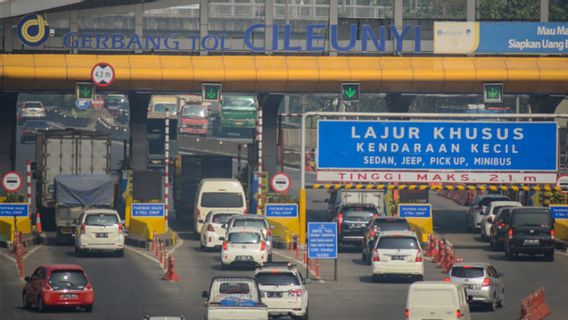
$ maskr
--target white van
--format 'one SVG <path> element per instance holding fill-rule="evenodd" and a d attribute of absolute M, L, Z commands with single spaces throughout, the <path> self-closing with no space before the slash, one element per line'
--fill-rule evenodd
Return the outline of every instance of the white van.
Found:
<path fill-rule="evenodd" d="M 409 288 L 408 292 L 405 319 L 412 320 L 434 319 L 471 320 L 471 316 L 468 303 L 468 300 L 464 286 L 455 283 L 440 281 L 422 281 L 413 283 Z"/>
<path fill-rule="evenodd" d="M 246 214 L 247 210 L 245 192 L 239 180 L 235 179 L 206 178 L 201 180 L 196 193 L 196 197 L 194 203 L 194 229 L 197 235 L 199 235 L 206 217 L 210 211 L 222 209 L 230 211 L 240 211 Z"/>

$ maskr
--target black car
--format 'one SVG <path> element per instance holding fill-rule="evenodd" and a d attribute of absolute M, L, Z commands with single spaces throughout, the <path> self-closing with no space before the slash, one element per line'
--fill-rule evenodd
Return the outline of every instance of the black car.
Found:
<path fill-rule="evenodd" d="M 492 221 L 488 220 L 491 224 L 490 232 L 489 236 L 490 246 L 492 250 L 497 250 L 503 247 L 505 239 L 506 238 L 510 223 L 511 210 L 516 207 L 503 207 L 498 209 L 497 215 L 495 217 Z M 491 220 L 491 217 L 487 218 Z"/>
<path fill-rule="evenodd" d="M 368 264 L 371 264 L 372 251 L 373 249 L 375 240 L 376 240 L 381 232 L 386 231 L 404 231 L 411 230 L 410 226 L 405 218 L 388 216 L 378 216 L 380 217 L 375 217 L 369 222 L 365 228 L 364 235 L 362 242 L 362 261 Z"/>
<path fill-rule="evenodd" d="M 554 261 L 554 255 L 555 242 L 554 231 L 554 223 L 549 209 L 538 207 L 522 207 L 520 208 L 515 208 L 511 210 L 510 223 L 505 240 L 505 256 L 510 260 L 518 254 L 544 254 L 549 261 Z"/>
<path fill-rule="evenodd" d="M 338 239 L 339 245 L 346 244 L 355 244 L 360 245 L 364 236 L 365 227 L 374 216 L 378 216 L 378 211 L 375 205 L 369 204 L 349 204 L 341 207 L 337 216 L 334 220 L 338 225 Z"/>

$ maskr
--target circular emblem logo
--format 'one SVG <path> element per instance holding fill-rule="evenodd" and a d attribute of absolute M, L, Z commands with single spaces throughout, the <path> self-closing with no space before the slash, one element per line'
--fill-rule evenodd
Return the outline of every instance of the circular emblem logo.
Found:
<path fill-rule="evenodd" d="M 17 29 L 17 34 L 20 41 L 24 44 L 28 46 L 34 47 L 39 46 L 45 42 L 46 42 L 49 36 L 49 27 L 46 20 L 42 16 L 35 14 L 27 15 L 20 19 Z"/>

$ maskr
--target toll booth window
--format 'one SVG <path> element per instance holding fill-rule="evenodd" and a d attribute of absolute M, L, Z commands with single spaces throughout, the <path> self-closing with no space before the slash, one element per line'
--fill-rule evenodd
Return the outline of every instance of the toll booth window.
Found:
<path fill-rule="evenodd" d="M 86 225 L 93 226 L 111 226 L 119 223 L 118 222 L 116 215 L 106 215 L 102 214 L 100 215 L 88 215 L 85 220 Z"/>
<path fill-rule="evenodd" d="M 203 193 L 201 203 L 201 207 L 214 208 L 238 208 L 243 207 L 243 202 L 242 195 L 239 193 L 215 192 L 206 192 L 208 193 Z"/>

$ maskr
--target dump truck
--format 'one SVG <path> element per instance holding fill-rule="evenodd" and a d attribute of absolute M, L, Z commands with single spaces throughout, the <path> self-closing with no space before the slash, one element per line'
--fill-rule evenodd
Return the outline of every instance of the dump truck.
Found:
<path fill-rule="evenodd" d="M 73 242 L 72 236 L 77 225 L 77 220 L 86 209 L 99 208 L 112 209 L 114 202 L 114 193 L 113 180 L 111 176 L 102 174 L 79 174 L 77 175 L 59 175 L 54 178 L 55 186 L 55 196 L 56 202 L 55 207 L 56 237 L 57 243 Z"/>
<path fill-rule="evenodd" d="M 111 175 L 111 135 L 75 129 L 65 129 L 52 131 L 38 132 L 36 148 L 36 206 L 42 214 L 42 219 L 49 229 L 55 227 L 55 210 L 56 200 L 54 194 L 55 184 L 54 180 L 56 176 L 63 175 L 96 174 Z"/>

